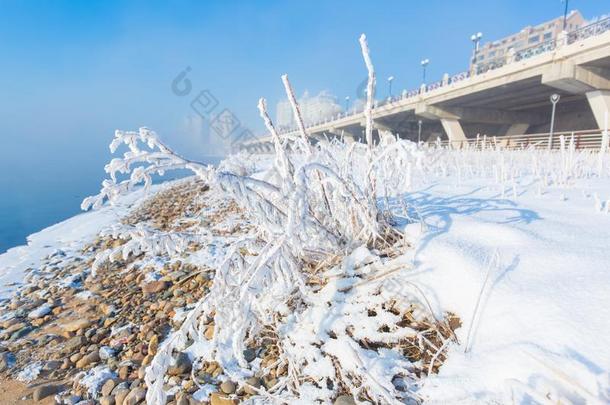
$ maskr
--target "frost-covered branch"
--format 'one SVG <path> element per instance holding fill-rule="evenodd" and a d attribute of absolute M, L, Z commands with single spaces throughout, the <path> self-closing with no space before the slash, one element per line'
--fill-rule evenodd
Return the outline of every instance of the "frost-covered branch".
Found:
<path fill-rule="evenodd" d="M 368 71 L 368 79 L 367 86 L 366 103 L 364 111 L 365 119 L 365 137 L 366 141 L 369 146 L 369 149 L 373 147 L 373 140 L 372 136 L 373 126 L 372 113 L 374 98 L 375 81 L 376 81 L 374 68 L 371 59 L 365 33 L 360 36 L 360 42 L 362 54 Z"/>
<path fill-rule="evenodd" d="M 301 135 L 301 137 L 305 152 L 309 155 L 312 153 L 312 149 L 304 123 L 300 109 L 295 97 L 294 92 L 291 85 L 287 73 L 281 76 L 287 96 L 292 108 L 293 114 L 299 128 Z"/>

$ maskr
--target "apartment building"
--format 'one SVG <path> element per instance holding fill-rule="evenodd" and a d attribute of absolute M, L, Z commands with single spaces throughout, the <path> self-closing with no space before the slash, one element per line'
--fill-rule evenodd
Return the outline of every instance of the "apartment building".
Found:
<path fill-rule="evenodd" d="M 527 26 L 516 33 L 501 39 L 484 43 L 479 48 L 477 52 L 476 66 L 484 66 L 493 63 L 502 64 L 509 54 L 549 42 L 556 39 L 563 29 L 563 16 L 534 26 Z M 586 24 L 587 22 L 579 11 L 575 10 L 570 12 L 567 16 L 566 21 L 566 31 L 572 31 L 577 29 Z"/>

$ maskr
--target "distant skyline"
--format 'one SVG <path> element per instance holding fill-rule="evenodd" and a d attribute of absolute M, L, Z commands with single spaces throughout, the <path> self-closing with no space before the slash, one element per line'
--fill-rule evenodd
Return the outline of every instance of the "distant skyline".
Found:
<path fill-rule="evenodd" d="M 28 1 L 6 0 L 0 2 L 0 89 L 0 190 L 0 210 L 10 205 L 10 225 L 33 231 L 38 228 L 30 224 L 34 209 L 40 224 L 48 225 L 79 209 L 75 205 L 51 214 L 47 206 L 64 206 L 62 196 L 71 195 L 76 200 L 97 189 L 103 176 L 103 165 L 111 158 L 107 147 L 115 129 L 136 129 L 143 125 L 151 128 L 178 151 L 194 159 L 218 154 L 227 142 L 210 131 L 210 113 L 202 119 L 192 109 L 193 98 L 206 89 L 219 104 L 213 113 L 229 110 L 239 120 L 240 126 L 261 134 L 263 127 L 256 108 L 258 97 L 265 97 L 275 117 L 275 104 L 284 97 L 280 74 L 288 73 L 297 94 L 329 91 L 341 102 L 347 95 L 353 100 L 366 74 L 358 43 L 359 34 L 366 33 L 378 77 L 378 96 L 387 96 L 387 77 L 393 76 L 393 93 L 417 87 L 421 82 L 421 60 L 428 57 L 427 80 L 439 80 L 443 74 L 466 70 L 471 56 L 471 33 L 482 32 L 484 41 L 500 38 L 523 28 L 562 15 L 564 6 L 560 0 L 446 1 L 407 2 L 403 1 L 372 2 L 188 1 Z M 569 9 L 579 9 L 587 20 L 610 11 L 609 1 L 571 0 Z M 187 68 L 192 90 L 182 97 L 172 90 L 173 80 Z M 12 232 L 0 222 L 0 239 Z"/>

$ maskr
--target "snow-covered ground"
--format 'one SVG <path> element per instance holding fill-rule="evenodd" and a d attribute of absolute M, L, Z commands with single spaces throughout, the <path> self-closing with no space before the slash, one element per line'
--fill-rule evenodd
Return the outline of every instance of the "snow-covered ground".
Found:
<path fill-rule="evenodd" d="M 540 402 L 566 397 L 578 403 L 594 403 L 596 398 L 608 395 L 610 359 L 610 215 L 597 209 L 594 195 L 610 198 L 610 181 L 579 180 L 570 188 L 551 188 L 539 196 L 534 187 L 519 187 L 517 198 L 501 198 L 497 185 L 479 179 L 458 185 L 454 175 L 435 182 L 406 198 L 418 208 L 428 227 L 417 248 L 413 281 L 421 286 L 438 308 L 455 312 L 461 317 L 464 326 L 457 332 L 461 345 L 452 347 L 439 374 L 428 378 L 421 393 L 431 402 L 448 403 L 496 400 L 502 404 L 525 393 Z M 557 394 L 545 399 L 548 392 Z M 466 337 L 472 327 L 470 340 Z"/>

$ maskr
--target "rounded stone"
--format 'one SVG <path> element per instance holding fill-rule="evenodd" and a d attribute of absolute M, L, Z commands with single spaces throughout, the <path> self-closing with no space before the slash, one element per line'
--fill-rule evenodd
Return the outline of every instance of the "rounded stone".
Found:
<path fill-rule="evenodd" d="M 236 390 L 236 384 L 233 382 L 229 380 L 225 381 L 220 385 L 220 387 L 221 391 L 226 394 L 233 394 Z"/>
<path fill-rule="evenodd" d="M 247 394 L 254 395 L 258 392 L 253 388 L 258 388 L 261 386 L 261 382 L 259 378 L 255 377 L 251 377 L 246 380 L 246 385 L 244 386 L 244 390 Z"/>
<path fill-rule="evenodd" d="M 355 401 L 351 395 L 342 395 L 338 397 L 334 401 L 333 405 L 356 405 Z"/>

